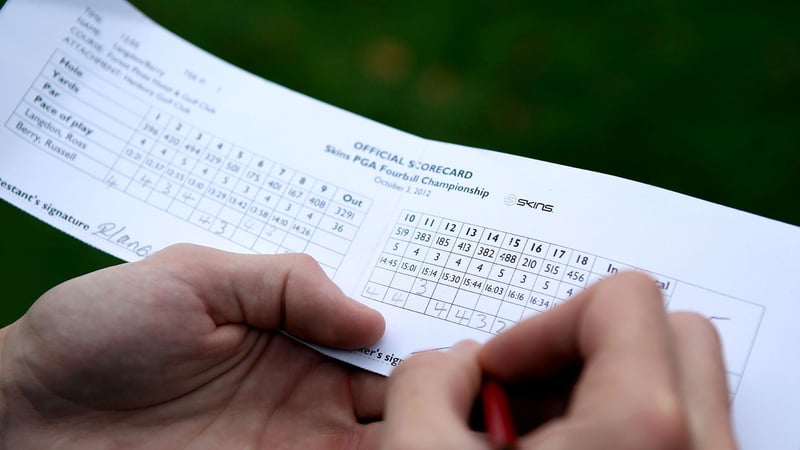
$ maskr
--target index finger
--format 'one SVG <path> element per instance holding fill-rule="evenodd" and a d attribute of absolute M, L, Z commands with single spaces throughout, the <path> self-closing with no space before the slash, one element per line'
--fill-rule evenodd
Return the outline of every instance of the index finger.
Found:
<path fill-rule="evenodd" d="M 668 417 L 679 416 L 682 407 L 678 393 L 678 377 L 668 320 L 660 292 L 651 278 L 639 273 L 624 273 L 599 282 L 553 310 L 533 317 L 508 330 L 487 343 L 479 354 L 479 361 L 486 372 L 498 379 L 512 381 L 555 373 L 582 365 L 581 374 L 574 391 L 568 413 L 579 413 L 583 411 L 605 411 L 627 416 L 645 411 Z"/>
<path fill-rule="evenodd" d="M 623 273 L 593 285 L 553 310 L 534 316 L 497 336 L 484 345 L 479 355 L 481 363 L 490 374 L 504 380 L 512 380 L 536 374 L 550 374 L 603 352 L 612 352 L 612 356 L 625 357 L 635 354 L 646 358 L 653 354 L 659 360 L 670 351 L 667 343 L 670 335 L 662 299 L 652 279 L 638 273 Z"/>
<path fill-rule="evenodd" d="M 415 355 L 403 362 L 390 376 L 385 415 L 383 449 L 484 448 L 485 441 L 468 428 L 468 417 L 471 407 L 480 387 L 481 375 L 475 356 L 479 345 L 473 341 L 465 341 L 455 345 L 449 352 L 428 352 Z"/>

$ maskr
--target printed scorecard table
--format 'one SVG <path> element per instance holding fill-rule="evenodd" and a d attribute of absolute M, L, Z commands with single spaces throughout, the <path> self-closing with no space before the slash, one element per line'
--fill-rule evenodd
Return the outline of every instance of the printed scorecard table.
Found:
<path fill-rule="evenodd" d="M 491 334 L 496 334 L 527 317 L 552 308 L 576 294 L 590 284 L 619 271 L 640 269 L 585 252 L 528 237 L 406 209 L 401 214 L 380 256 L 362 293 L 364 297 Z M 730 388 L 734 394 L 748 359 L 763 313 L 762 306 L 694 286 L 651 272 L 645 272 L 655 279 L 669 308 L 698 310 L 717 323 L 723 339 L 728 344 L 726 355 Z M 691 305 L 682 304 L 681 298 L 692 298 Z"/>
<path fill-rule="evenodd" d="M 6 123 L 8 129 L 43 150 L 105 184 L 250 250 L 260 253 L 304 252 L 313 255 L 331 277 L 335 274 L 371 205 L 370 199 L 272 161 L 174 117 L 139 100 L 101 76 L 75 63 L 69 54 L 57 49 Z"/>

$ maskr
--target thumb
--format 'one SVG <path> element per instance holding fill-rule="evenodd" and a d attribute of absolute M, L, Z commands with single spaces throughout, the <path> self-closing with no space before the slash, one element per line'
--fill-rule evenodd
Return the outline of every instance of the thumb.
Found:
<path fill-rule="evenodd" d="M 480 387 L 481 373 L 477 360 L 478 344 L 473 341 L 463 341 L 446 352 L 428 352 L 415 355 L 404 362 L 390 375 L 384 426 L 383 449 L 485 448 L 487 442 L 468 427 L 468 418 L 471 407 Z"/>
<path fill-rule="evenodd" d="M 355 348 L 374 343 L 382 336 L 385 324 L 380 313 L 349 298 L 331 281 L 313 258 L 304 254 L 260 255 L 243 255 L 192 245 L 183 244 L 170 247 L 145 260 L 147 264 L 158 265 L 158 269 L 170 271 L 172 275 L 191 287 L 204 304 L 208 314 L 217 325 L 239 323 L 262 329 L 282 329 L 296 337 L 321 345 L 340 348 Z"/>

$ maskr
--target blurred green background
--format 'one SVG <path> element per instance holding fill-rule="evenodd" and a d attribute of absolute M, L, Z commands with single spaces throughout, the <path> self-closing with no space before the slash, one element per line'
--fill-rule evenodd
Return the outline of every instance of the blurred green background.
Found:
<path fill-rule="evenodd" d="M 502 151 L 622 176 L 794 224 L 800 224 L 800 82 L 800 1 L 748 2 L 676 1 L 547 1 L 508 2 L 470 1 L 388 2 L 370 1 L 173 1 L 139 0 L 132 2 L 159 23 L 197 45 L 257 75 L 339 107 L 423 137 Z M 55 284 L 91 270 L 119 262 L 0 202 L 1 264 L 0 326 L 18 318 L 41 293 Z"/>

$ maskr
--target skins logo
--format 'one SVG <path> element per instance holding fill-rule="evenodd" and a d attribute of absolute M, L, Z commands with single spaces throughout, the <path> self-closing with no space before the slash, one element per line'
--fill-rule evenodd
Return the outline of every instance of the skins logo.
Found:
<path fill-rule="evenodd" d="M 516 195 L 510 194 L 505 197 L 504 202 L 507 206 L 518 206 L 530 208 L 535 210 L 539 210 L 543 212 L 552 213 L 554 210 L 554 205 L 544 203 L 530 200 L 522 198 L 518 198 Z"/>

